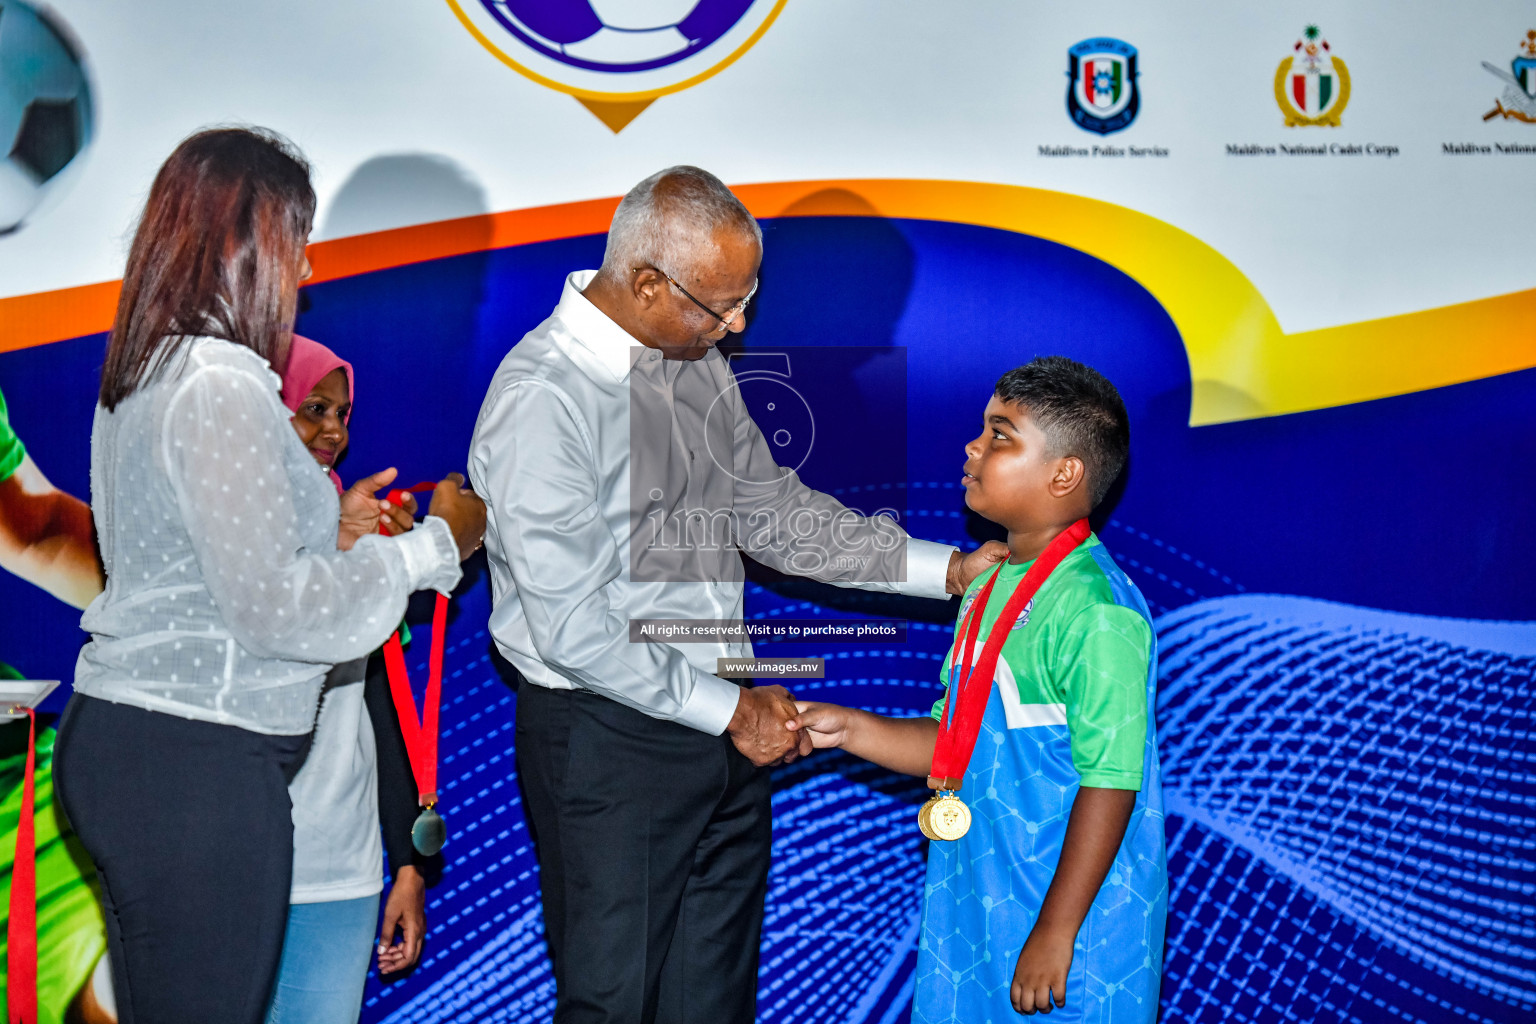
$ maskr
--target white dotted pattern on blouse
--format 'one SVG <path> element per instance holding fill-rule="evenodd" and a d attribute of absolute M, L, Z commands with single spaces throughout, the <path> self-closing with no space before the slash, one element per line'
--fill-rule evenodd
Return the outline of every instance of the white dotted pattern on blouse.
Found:
<path fill-rule="evenodd" d="M 460 578 L 457 551 L 446 523 L 436 517 L 400 538 L 364 537 L 347 553 L 336 551 L 340 504 L 333 485 L 298 439 L 279 398 L 280 381 L 263 359 L 246 347 L 213 338 L 188 340 L 166 368 L 111 412 L 97 406 L 92 432 L 91 503 L 107 578 L 106 590 L 86 609 L 81 626 L 92 635 L 78 659 L 74 689 L 88 696 L 263 733 L 297 735 L 313 728 L 318 690 L 331 665 L 364 656 L 380 645 L 399 622 L 411 590 L 450 591 Z"/>

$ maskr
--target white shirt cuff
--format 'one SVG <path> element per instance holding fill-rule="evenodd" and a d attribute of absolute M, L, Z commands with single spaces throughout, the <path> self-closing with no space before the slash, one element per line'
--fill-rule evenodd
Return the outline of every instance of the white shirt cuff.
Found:
<path fill-rule="evenodd" d="M 741 687 L 712 674 L 697 672 L 693 690 L 675 719 L 678 723 L 711 735 L 719 735 L 725 732 L 736 710 L 740 697 Z"/>
<path fill-rule="evenodd" d="M 897 587 L 898 592 L 905 595 L 943 600 L 949 597 L 946 587 L 948 569 L 952 554 L 959 549 L 953 546 L 909 537 L 907 541 L 906 560 L 907 578 L 905 583 Z"/>
<path fill-rule="evenodd" d="M 459 582 L 462 576 L 457 547 L 447 522 L 439 517 L 429 516 L 410 531 L 393 538 L 400 546 L 411 591 L 430 589 L 448 595 Z"/>

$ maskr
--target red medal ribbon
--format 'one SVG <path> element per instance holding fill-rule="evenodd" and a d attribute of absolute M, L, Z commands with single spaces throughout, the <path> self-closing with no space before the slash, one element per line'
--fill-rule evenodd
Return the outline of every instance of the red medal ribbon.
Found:
<path fill-rule="evenodd" d="M 34 710 L 29 707 L 25 708 L 29 721 L 29 737 L 26 755 L 22 799 L 17 827 L 8 912 L 7 986 L 8 1018 L 12 1024 L 37 1024 L 37 948 L 34 790 L 36 724 Z"/>
<path fill-rule="evenodd" d="M 995 583 L 1003 568 L 1000 563 L 971 604 L 956 640 L 949 675 L 949 687 L 935 745 L 929 781 L 932 788 L 958 789 L 973 753 L 988 702 L 996 664 L 1010 630 L 1025 607 L 1060 563 L 1091 535 L 1088 519 L 1081 519 L 1057 536 L 1034 562 L 994 622 L 978 659 L 973 666 L 972 657 L 983 614 Z"/>
<path fill-rule="evenodd" d="M 431 807 L 437 802 L 436 781 L 440 699 L 443 653 L 447 619 L 448 597 L 439 593 L 436 598 L 433 620 L 433 637 L 430 652 L 428 682 L 419 718 L 410 683 L 399 632 L 395 631 L 386 642 L 383 649 L 387 677 L 422 806 Z M 388 497 L 390 503 L 403 507 L 406 494 L 435 490 L 436 483 L 424 482 L 405 489 L 390 490 Z"/>

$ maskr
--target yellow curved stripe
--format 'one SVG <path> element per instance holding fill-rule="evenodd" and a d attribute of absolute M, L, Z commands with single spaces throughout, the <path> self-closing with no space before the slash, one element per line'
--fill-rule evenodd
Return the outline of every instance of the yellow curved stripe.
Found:
<path fill-rule="evenodd" d="M 734 189 L 756 216 L 877 216 L 974 224 L 1039 237 L 1087 253 L 1119 269 L 1145 288 L 1171 317 L 1186 347 L 1192 382 L 1191 425 L 1229 422 L 1345 405 L 1484 378 L 1536 366 L 1536 289 L 1396 316 L 1286 335 L 1258 290 L 1231 262 L 1202 241 L 1164 222 L 1126 208 L 1073 195 L 1015 186 L 924 180 L 850 180 L 741 185 Z M 316 283 L 449 256 L 603 232 L 618 199 L 606 198 L 439 222 L 316 243 L 309 248 Z M 90 334 L 110 328 L 118 282 L 103 283 L 0 300 L 0 352 Z"/>
<path fill-rule="evenodd" d="M 863 180 L 752 185 L 735 188 L 758 217 L 809 215 L 871 215 L 975 224 L 1043 238 L 1092 255 L 1117 268 L 1146 288 L 1172 318 L 1186 346 L 1193 387 L 1191 426 L 1237 421 L 1356 403 L 1488 377 L 1536 366 L 1536 289 L 1397 316 L 1288 335 L 1282 331 L 1268 303 L 1238 268 L 1206 243 L 1156 218 L 1119 206 L 1069 194 L 998 184 L 912 180 Z"/>

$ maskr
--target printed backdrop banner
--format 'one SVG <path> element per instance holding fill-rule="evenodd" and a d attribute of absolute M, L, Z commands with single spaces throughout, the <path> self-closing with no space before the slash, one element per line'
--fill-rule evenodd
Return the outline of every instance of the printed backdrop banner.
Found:
<path fill-rule="evenodd" d="M 861 509 L 892 508 L 912 534 L 970 547 L 993 533 L 962 504 L 961 453 L 998 375 L 1038 354 L 1062 353 L 1098 366 L 1122 389 L 1132 420 L 1133 464 L 1095 525 L 1154 611 L 1162 660 L 1157 717 L 1165 779 L 1172 892 L 1161 1006 L 1165 1021 L 1516 1021 L 1536 1013 L 1531 863 L 1536 862 L 1536 548 L 1528 534 L 1536 493 L 1536 272 L 1526 254 L 1536 203 L 1536 13 L 1512 0 L 1330 4 L 915 2 L 911 0 L 427 0 L 412 4 L 0 2 L 0 391 L 31 468 L 0 451 L 0 565 L 11 570 L 35 523 L 13 520 L 14 497 L 44 484 L 87 498 L 90 418 L 128 236 L 155 169 L 181 137 L 208 123 L 261 123 L 290 135 L 313 160 L 320 203 L 299 327 L 356 366 L 357 403 L 344 479 L 393 463 L 409 481 L 463 468 L 473 419 L 495 365 L 554 305 L 567 272 L 597 266 L 615 199 L 652 170 L 693 162 L 729 181 L 765 228 L 763 279 L 738 350 L 782 368 L 745 397 L 765 423 L 769 396 L 794 391 L 810 418 L 781 432 L 805 479 Z M 368 983 L 365 1022 L 547 1020 L 554 998 L 513 752 L 516 675 L 492 653 L 487 574 L 479 561 L 456 596 L 445 661 L 441 791 L 452 829 L 422 965 L 404 980 Z M 925 849 L 912 820 L 923 786 L 834 753 L 776 771 L 774 854 L 758 997 L 763 1022 L 906 1020 L 911 994 Z M 847 592 L 749 567 L 749 619 L 890 618 L 909 623 L 900 642 L 775 644 L 767 654 L 826 658 L 826 679 L 796 681 L 796 692 L 899 714 L 922 714 L 934 701 L 955 607 Z M 87 863 L 53 809 L 45 731 L 39 777 L 43 1019 L 103 1002 L 101 920 Z M 0 574 L 0 658 L 22 676 L 66 681 L 44 710 L 60 710 L 82 638 L 78 612 L 8 572 Z M 12 737 L 0 755 L 0 856 L 9 861 L 21 763 Z M 865 352 L 830 382 L 809 349 Z M 425 679 L 426 645 L 415 645 L 411 674 Z"/>

